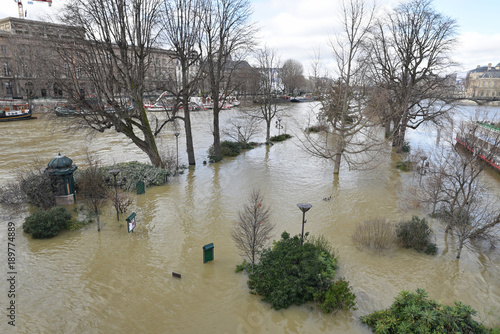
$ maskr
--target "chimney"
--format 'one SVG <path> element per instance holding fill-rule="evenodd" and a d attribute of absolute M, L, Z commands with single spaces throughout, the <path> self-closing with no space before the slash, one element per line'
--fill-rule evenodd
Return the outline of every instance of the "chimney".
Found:
<path fill-rule="evenodd" d="M 488 70 L 491 70 L 492 64 L 493 63 L 488 63 Z"/>

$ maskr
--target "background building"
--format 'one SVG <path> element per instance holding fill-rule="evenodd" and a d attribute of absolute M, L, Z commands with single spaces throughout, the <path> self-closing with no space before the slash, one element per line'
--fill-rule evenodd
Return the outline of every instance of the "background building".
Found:
<path fill-rule="evenodd" d="M 64 98 L 76 92 L 65 91 L 64 87 L 70 87 L 63 81 L 78 80 L 79 94 L 87 96 L 91 95 L 92 88 L 79 69 L 78 61 L 79 55 L 74 44 L 74 37 L 80 28 L 59 24 L 8 17 L 0 20 L 0 98 L 17 98 L 21 99 L 44 98 Z M 146 89 L 153 94 L 166 90 L 168 86 L 174 84 L 172 78 L 177 78 L 179 70 L 170 50 L 159 49 L 152 49 L 149 70 L 146 74 Z M 74 58 L 73 69 L 68 68 L 68 56 Z M 61 56 L 61 49 L 65 50 L 65 61 Z M 71 76 L 67 73 L 76 73 L 76 76 Z"/>
<path fill-rule="evenodd" d="M 500 63 L 493 67 L 491 63 L 489 63 L 488 66 L 482 66 L 478 65 L 476 69 L 469 71 L 466 78 L 466 95 L 471 98 L 475 97 L 486 98 L 496 98 L 500 99 Z"/>

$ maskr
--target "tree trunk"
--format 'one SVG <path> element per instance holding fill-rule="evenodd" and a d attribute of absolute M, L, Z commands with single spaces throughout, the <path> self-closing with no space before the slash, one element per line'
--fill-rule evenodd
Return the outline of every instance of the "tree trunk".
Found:
<path fill-rule="evenodd" d="M 214 99 L 213 116 L 213 133 L 214 141 L 213 145 L 214 149 L 214 154 L 216 158 L 221 158 L 221 151 L 220 134 L 219 113 L 220 115 L 219 101 L 218 99 Z"/>
<path fill-rule="evenodd" d="M 270 135 L 271 121 L 273 121 L 269 118 L 270 119 L 266 119 L 266 144 L 270 144 Z"/>
<path fill-rule="evenodd" d="M 464 244 L 463 240 L 459 240 L 458 248 L 457 253 L 457 257 L 455 258 L 460 259 L 461 253 L 463 246 L 463 242 Z"/>
<path fill-rule="evenodd" d="M 194 165 L 196 164 L 195 159 L 193 141 L 190 116 L 189 103 L 188 97 L 185 93 L 183 97 L 184 119 L 186 138 L 186 150 L 188 157 L 188 161 L 189 165 Z"/>
<path fill-rule="evenodd" d="M 96 214 L 96 218 L 97 222 L 98 231 L 99 233 L 101 229 L 100 226 L 100 218 L 99 214 Z"/>
<path fill-rule="evenodd" d="M 341 158 L 342 157 L 341 153 L 337 153 L 335 154 L 334 167 L 334 174 L 339 174 L 340 170 Z"/>

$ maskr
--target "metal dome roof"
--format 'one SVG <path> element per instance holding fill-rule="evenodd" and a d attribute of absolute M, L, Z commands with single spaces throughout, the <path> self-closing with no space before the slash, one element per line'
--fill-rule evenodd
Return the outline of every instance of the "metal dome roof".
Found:
<path fill-rule="evenodd" d="M 69 158 L 65 156 L 61 156 L 60 152 L 59 154 L 48 163 L 48 168 L 53 169 L 63 169 L 71 167 L 73 162 L 72 159 Z"/>

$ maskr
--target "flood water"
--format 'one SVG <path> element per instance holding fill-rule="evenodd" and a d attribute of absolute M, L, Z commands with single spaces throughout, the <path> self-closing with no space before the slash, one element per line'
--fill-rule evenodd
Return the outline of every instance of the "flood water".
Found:
<path fill-rule="evenodd" d="M 412 175 L 395 170 L 389 146 L 378 168 L 365 171 L 349 171 L 344 166 L 337 181 L 333 179 L 333 163 L 309 156 L 301 147 L 297 129 L 304 126 L 312 104 L 290 104 L 282 123 L 293 138 L 270 147 L 261 146 L 215 164 L 204 165 L 211 142 L 210 111 L 193 114 L 194 139 L 197 164 L 162 186 L 148 188 L 143 195 L 131 194 L 135 202 L 128 211 L 137 213 L 137 226 L 133 233 L 127 233 L 123 214 L 117 222 L 114 207 L 107 207 L 100 218 L 103 224 L 100 234 L 94 223 L 78 231 L 65 231 L 53 239 L 36 240 L 23 233 L 21 225 L 28 214 L 28 208 L 18 212 L 11 208 L 0 207 L 1 273 L 0 293 L 1 309 L 0 333 L 10 329 L 6 321 L 7 293 L 7 221 L 16 223 L 16 330 L 20 333 L 371 333 L 358 320 L 360 316 L 390 306 L 399 291 L 424 288 L 431 298 L 450 304 L 459 300 L 479 311 L 476 319 L 491 325 L 498 325 L 500 304 L 500 251 L 487 249 L 464 249 L 461 260 L 455 260 L 455 242 L 450 236 L 445 243 L 443 226 L 437 221 L 431 221 L 439 251 L 436 256 L 423 255 L 410 250 L 399 250 L 376 254 L 356 248 L 351 238 L 357 224 L 371 218 L 382 217 L 395 222 L 410 218 L 412 213 L 403 213 L 398 206 L 398 190 Z M 229 233 L 252 189 L 260 189 L 272 211 L 272 220 L 276 225 L 274 238 L 278 239 L 283 230 L 295 235 L 301 232 L 302 213 L 295 204 L 307 201 L 314 206 L 306 215 L 306 230 L 313 235 L 323 234 L 335 247 L 340 267 L 338 275 L 348 280 L 357 296 L 357 311 L 323 314 L 312 304 L 276 311 L 257 296 L 249 294 L 246 274 L 234 273 L 235 266 L 242 261 Z M 61 118 L 55 127 L 52 119 L 43 113 L 35 120 L 0 124 L 0 184 L 12 180 L 17 172 L 37 157 L 47 162 L 59 153 L 68 156 L 79 166 L 84 166 L 86 149 L 97 154 L 104 164 L 136 160 L 148 163 L 148 158 L 121 135 L 111 132 L 88 138 L 84 134 L 64 132 Z M 161 150 L 175 152 L 174 128 L 161 135 Z M 203 265 L 202 246 L 214 242 L 215 260 Z M 495 194 L 500 194 L 500 179 L 489 171 L 485 176 Z M 179 143 L 180 163 L 186 163 L 184 135 L 181 130 Z M 223 111 L 222 120 L 230 119 L 235 111 Z M 256 141 L 263 141 L 264 125 Z M 172 277 L 172 272 L 181 273 L 182 279 Z M 411 141 L 418 141 L 420 136 L 410 135 Z"/>

